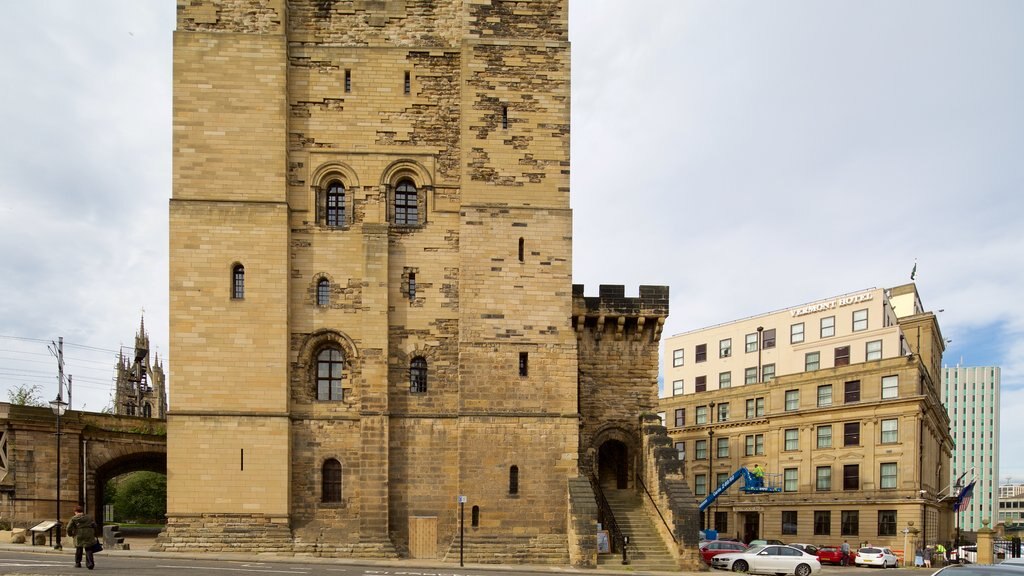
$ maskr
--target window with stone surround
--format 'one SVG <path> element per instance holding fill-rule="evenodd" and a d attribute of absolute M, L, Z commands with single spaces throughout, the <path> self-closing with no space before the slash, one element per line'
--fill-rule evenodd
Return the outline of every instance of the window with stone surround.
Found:
<path fill-rule="evenodd" d="M 332 458 L 325 461 L 322 467 L 322 490 L 321 501 L 325 503 L 340 503 L 342 500 L 342 470 L 341 463 L 337 460 Z"/>
<path fill-rule="evenodd" d="M 422 357 L 417 356 L 411 360 L 409 373 L 410 375 L 410 392 L 415 393 L 426 393 L 428 388 L 427 383 L 428 370 L 427 372 L 427 361 Z"/>
<path fill-rule="evenodd" d="M 412 180 L 407 178 L 399 181 L 395 188 L 394 197 L 394 224 L 402 226 L 411 226 L 419 224 L 419 204 L 417 187 Z"/>
<path fill-rule="evenodd" d="M 325 207 L 326 225 L 330 227 L 342 227 L 347 224 L 346 217 L 346 192 L 343 183 L 339 181 L 333 181 L 328 184 L 325 196 Z"/>
<path fill-rule="evenodd" d="M 325 307 L 330 305 L 330 297 L 331 285 L 329 280 L 325 278 L 320 278 L 317 283 L 316 301 L 318 306 Z"/>
<path fill-rule="evenodd" d="M 344 400 L 342 383 L 343 377 L 344 355 L 340 349 L 333 347 L 326 347 L 317 354 L 317 369 L 316 373 L 317 391 L 317 399 L 323 401 L 340 401 Z"/>
<path fill-rule="evenodd" d="M 519 352 L 519 376 L 524 377 L 528 377 L 528 352 Z"/>

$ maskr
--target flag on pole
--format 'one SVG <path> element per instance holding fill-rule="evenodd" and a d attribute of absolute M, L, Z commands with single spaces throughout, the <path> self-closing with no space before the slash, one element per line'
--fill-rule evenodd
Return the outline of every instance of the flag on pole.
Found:
<path fill-rule="evenodd" d="M 973 495 L 973 491 L 976 481 L 973 481 L 960 492 L 954 505 L 954 512 L 959 512 L 966 508 L 969 505 Z"/>
<path fill-rule="evenodd" d="M 917 264 L 915 260 L 915 262 L 910 276 L 911 281 L 915 280 Z"/>

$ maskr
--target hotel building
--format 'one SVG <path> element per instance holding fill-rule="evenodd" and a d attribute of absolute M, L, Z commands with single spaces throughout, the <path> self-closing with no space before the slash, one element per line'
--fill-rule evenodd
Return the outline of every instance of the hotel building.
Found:
<path fill-rule="evenodd" d="M 663 352 L 664 396 L 659 402 L 665 424 L 685 465 L 686 478 L 699 500 L 739 468 L 761 464 L 782 492 L 747 496 L 737 487 L 730 488 L 709 507 L 702 521 L 724 534 L 748 540 L 762 538 L 821 543 L 862 542 L 903 548 L 905 536 L 930 543 L 950 540 L 953 528 L 949 502 L 943 502 L 940 492 L 948 486 L 953 442 L 939 392 L 939 378 L 944 342 L 935 315 L 924 309 L 914 284 L 885 289 L 868 289 L 668 337 Z"/>

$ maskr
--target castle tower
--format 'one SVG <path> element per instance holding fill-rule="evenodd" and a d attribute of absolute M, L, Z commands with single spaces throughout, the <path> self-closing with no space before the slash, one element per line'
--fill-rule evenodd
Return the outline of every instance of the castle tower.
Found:
<path fill-rule="evenodd" d="M 566 481 L 578 474 L 577 341 L 572 329 L 571 218 L 569 199 L 569 58 L 566 0 L 179 0 L 174 44 L 174 179 L 170 213 L 170 320 L 174 408 L 168 415 L 168 526 L 160 541 L 166 550 L 186 541 L 191 550 L 277 549 L 316 554 L 442 557 L 456 538 L 459 496 L 465 499 L 468 535 L 494 539 L 517 550 L 566 535 Z"/>
<path fill-rule="evenodd" d="M 116 375 L 113 413 L 120 415 L 162 419 L 166 417 L 167 403 L 164 369 L 156 353 L 151 360 L 149 337 L 142 318 L 135 338 L 134 355 L 131 359 L 124 357 L 123 349 L 115 366 Z"/>

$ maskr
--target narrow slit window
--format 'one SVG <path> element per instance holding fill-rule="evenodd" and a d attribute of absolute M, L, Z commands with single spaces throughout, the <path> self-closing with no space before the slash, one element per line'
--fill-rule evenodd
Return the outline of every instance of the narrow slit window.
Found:
<path fill-rule="evenodd" d="M 240 470 L 244 472 L 244 449 L 240 449 Z"/>
<path fill-rule="evenodd" d="M 351 70 L 347 69 L 344 72 L 344 93 L 351 93 Z"/>
<path fill-rule="evenodd" d="M 330 302 L 330 281 L 325 278 L 321 278 L 318 282 L 317 287 L 317 305 L 323 307 L 328 306 Z"/>
<path fill-rule="evenodd" d="M 509 472 L 509 494 L 518 494 L 519 490 L 519 470 L 517 465 L 511 465 Z"/>
<path fill-rule="evenodd" d="M 408 95 L 411 94 L 411 74 L 408 70 L 404 74 L 404 94 Z"/>
<path fill-rule="evenodd" d="M 525 243 L 524 238 L 520 237 L 518 241 L 518 258 L 520 262 L 524 262 L 525 252 Z"/>
<path fill-rule="evenodd" d="M 427 361 L 422 357 L 416 357 L 411 361 L 410 368 L 410 391 L 413 393 L 425 393 L 427 390 Z"/>
<path fill-rule="evenodd" d="M 502 123 L 502 128 L 507 130 L 508 126 L 508 108 L 505 104 L 501 107 Z"/>
<path fill-rule="evenodd" d="M 408 275 L 408 295 L 410 302 L 415 301 L 416 295 L 416 274 L 411 272 Z"/>
<path fill-rule="evenodd" d="M 472 527 L 479 527 L 480 523 L 480 510 L 479 506 L 472 506 L 471 515 L 471 523 Z"/>
<path fill-rule="evenodd" d="M 322 467 L 322 475 L 321 502 L 342 502 L 342 468 L 341 463 L 337 460 L 332 458 L 325 461 Z"/>
<path fill-rule="evenodd" d="M 232 299 L 240 300 L 244 298 L 245 271 L 243 265 L 239 264 L 233 267 L 232 278 Z"/>
<path fill-rule="evenodd" d="M 519 374 L 522 378 L 528 376 L 528 352 L 519 352 Z"/>

